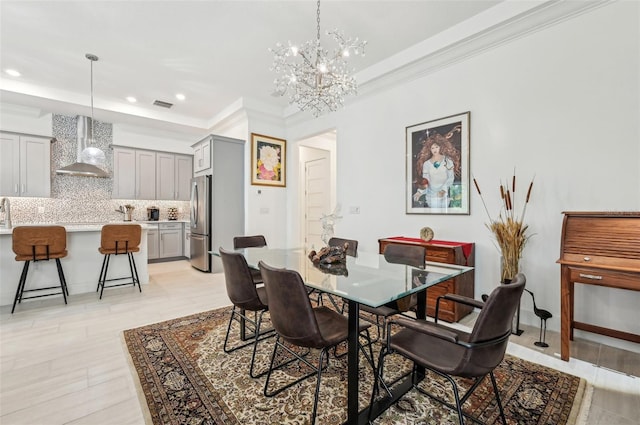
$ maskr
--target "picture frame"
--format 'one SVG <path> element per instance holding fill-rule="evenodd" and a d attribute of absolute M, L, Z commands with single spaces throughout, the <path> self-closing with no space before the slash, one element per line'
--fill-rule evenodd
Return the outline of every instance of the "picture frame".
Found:
<path fill-rule="evenodd" d="M 433 120 L 406 127 L 406 214 L 429 214 L 470 215 L 470 209 L 470 153 L 470 111 Z"/>
<path fill-rule="evenodd" d="M 286 140 L 259 134 L 251 133 L 251 184 L 255 185 L 281 187 L 286 187 Z"/>

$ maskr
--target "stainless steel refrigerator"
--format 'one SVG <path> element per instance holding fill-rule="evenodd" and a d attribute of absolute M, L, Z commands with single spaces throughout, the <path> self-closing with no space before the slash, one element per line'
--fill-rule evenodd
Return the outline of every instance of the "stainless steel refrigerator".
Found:
<path fill-rule="evenodd" d="M 211 255 L 209 252 L 211 249 L 211 204 L 212 200 L 211 191 L 211 176 L 207 175 L 191 178 L 190 219 L 190 227 L 191 231 L 190 240 L 190 257 L 191 265 L 195 268 L 205 272 L 211 272 Z"/>

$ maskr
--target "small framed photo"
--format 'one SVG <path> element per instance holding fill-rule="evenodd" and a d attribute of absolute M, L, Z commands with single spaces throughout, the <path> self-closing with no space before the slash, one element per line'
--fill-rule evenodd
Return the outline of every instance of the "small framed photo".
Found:
<path fill-rule="evenodd" d="M 470 112 L 465 112 L 460 114 L 442 118 L 406 127 L 406 214 L 453 214 L 470 215 L 469 202 L 470 197 L 469 184 L 469 165 L 470 134 L 469 130 Z"/>
<path fill-rule="evenodd" d="M 286 186 L 286 140 L 253 133 L 251 135 L 251 185 L 258 185 L 282 187 Z"/>

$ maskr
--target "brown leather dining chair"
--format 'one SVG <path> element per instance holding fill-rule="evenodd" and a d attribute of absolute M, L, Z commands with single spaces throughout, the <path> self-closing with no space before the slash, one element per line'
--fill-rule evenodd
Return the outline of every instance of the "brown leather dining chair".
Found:
<path fill-rule="evenodd" d="M 66 296 L 69 294 L 60 259 L 67 256 L 66 243 L 66 229 L 62 226 L 18 226 L 12 230 L 12 248 L 15 255 L 15 261 L 25 261 L 11 311 L 13 315 L 17 303 L 21 303 L 23 299 L 37 298 L 62 294 L 66 305 L 67 301 Z M 52 286 L 30 289 L 25 289 L 30 262 L 45 261 L 55 259 L 59 282 L 59 286 Z M 24 296 L 24 292 L 40 292 L 42 295 Z M 60 287 L 60 292 L 50 292 Z M 47 291 L 44 295 L 41 291 Z"/>
<path fill-rule="evenodd" d="M 406 318 L 392 318 L 388 323 L 386 340 L 380 352 L 378 367 L 371 398 L 372 404 L 376 397 L 379 380 L 383 379 L 384 359 L 389 354 L 398 354 L 414 362 L 412 382 L 415 389 L 452 409 L 457 411 L 460 423 L 464 425 L 464 415 L 478 421 L 462 411 L 462 406 L 488 374 L 491 381 L 502 421 L 506 425 L 504 412 L 493 371 L 502 362 L 511 333 L 512 321 L 527 280 L 523 274 L 518 274 L 511 284 L 497 286 L 484 303 L 464 296 L 452 294 L 438 297 L 436 308 L 443 299 L 482 308 L 470 333 L 436 323 Z M 427 392 L 420 387 L 416 378 L 417 366 L 427 369 L 451 382 L 455 401 L 454 405 L 433 394 Z M 474 381 L 470 388 L 460 397 L 458 387 L 453 377 L 469 378 Z M 396 326 L 400 329 L 392 334 L 391 326 Z"/>
<path fill-rule="evenodd" d="M 276 340 L 264 388 L 264 396 L 271 397 L 316 374 L 316 383 L 313 407 L 310 420 L 311 425 L 315 424 L 322 373 L 323 369 L 327 367 L 329 350 L 348 339 L 348 318 L 325 306 L 312 307 L 306 288 L 300 275 L 296 271 L 271 267 L 260 261 L 259 266 L 263 276 L 269 302 L 270 317 L 276 333 Z M 269 389 L 273 370 L 281 368 L 283 364 L 275 365 L 276 359 L 283 357 L 277 353 L 281 348 L 311 368 L 312 372 L 274 390 Z M 317 366 L 312 365 L 307 359 L 288 348 L 286 344 L 304 348 L 321 350 Z M 370 324 L 360 324 L 359 331 L 367 340 L 370 353 L 366 352 L 360 342 L 358 345 L 373 368 L 373 358 L 368 330 Z"/>
<path fill-rule="evenodd" d="M 375 315 L 378 331 L 378 335 L 384 338 L 387 322 L 390 317 L 408 311 L 417 305 L 417 295 L 413 294 L 406 297 L 378 307 L 372 307 L 365 305 L 360 306 L 361 311 Z M 424 246 L 410 245 L 390 244 L 385 247 L 384 256 L 385 260 L 390 263 L 403 264 L 415 267 L 425 267 L 426 248 Z"/>
<path fill-rule="evenodd" d="M 258 341 L 274 335 L 273 330 L 269 329 L 265 331 L 261 329 L 263 314 L 269 310 L 266 291 L 263 286 L 257 287 L 253 282 L 250 269 L 244 256 L 240 253 L 225 250 L 220 246 L 219 251 L 224 271 L 227 293 L 233 305 L 223 347 L 225 353 L 229 353 L 253 344 L 252 356 L 249 371 L 252 378 L 263 376 L 265 372 L 258 374 L 254 372 L 255 359 Z M 250 339 L 250 342 L 241 342 L 233 347 L 229 347 L 229 341 L 233 322 L 238 322 L 240 326 L 240 339 L 245 341 Z M 248 323 L 253 331 L 249 337 L 245 337 L 245 327 Z M 253 319 L 246 314 L 247 310 L 255 313 Z"/>
<path fill-rule="evenodd" d="M 254 235 L 252 236 L 237 236 L 233 238 L 233 246 L 235 250 L 240 249 L 254 247 L 263 247 L 267 246 L 266 238 L 262 235 Z M 262 284 L 263 282 L 262 277 L 259 270 L 253 268 L 249 268 L 251 273 L 254 284 Z"/>
<path fill-rule="evenodd" d="M 105 287 L 113 287 L 129 285 L 138 286 L 139 292 L 141 292 L 141 288 L 134 256 L 134 252 L 139 252 L 141 240 L 141 226 L 138 224 L 109 224 L 103 226 L 101 230 L 101 244 L 98 250 L 104 256 L 98 284 L 96 291 L 100 290 L 100 300 L 102 297 Z M 109 265 L 112 255 L 121 255 L 126 254 L 128 260 L 130 272 L 130 277 L 122 277 L 107 279 Z M 113 282 L 131 279 L 131 281 L 122 283 L 112 284 L 107 284 L 107 282 Z"/>

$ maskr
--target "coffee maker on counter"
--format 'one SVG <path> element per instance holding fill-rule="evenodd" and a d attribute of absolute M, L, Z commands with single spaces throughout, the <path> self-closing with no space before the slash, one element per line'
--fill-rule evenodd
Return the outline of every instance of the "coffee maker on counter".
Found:
<path fill-rule="evenodd" d="M 151 206 L 153 207 L 147 207 L 147 220 L 150 221 L 158 221 L 159 219 L 159 208 Z"/>

